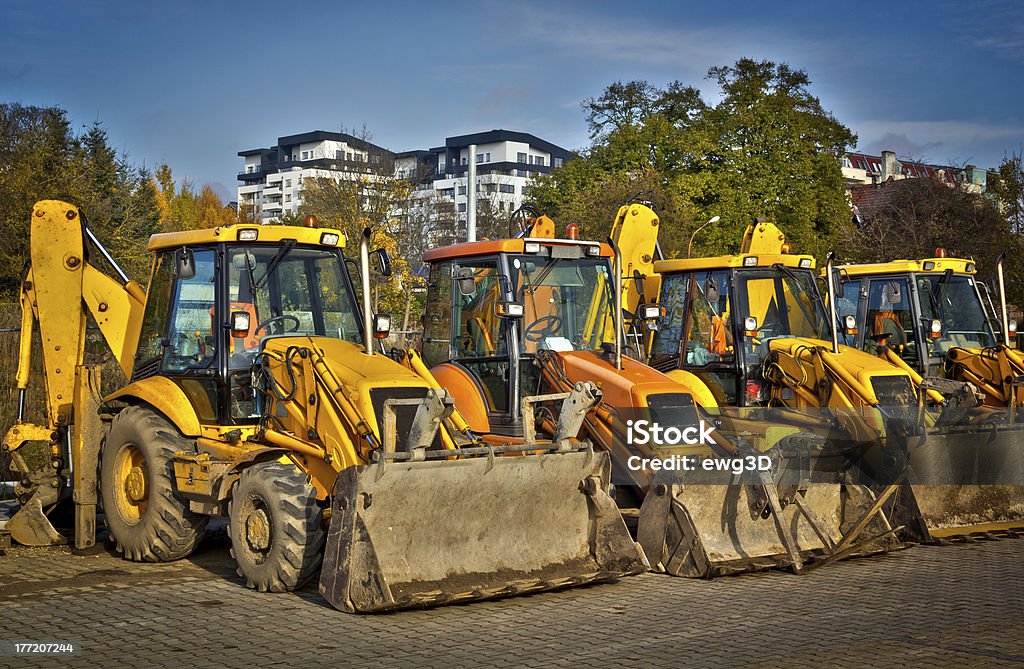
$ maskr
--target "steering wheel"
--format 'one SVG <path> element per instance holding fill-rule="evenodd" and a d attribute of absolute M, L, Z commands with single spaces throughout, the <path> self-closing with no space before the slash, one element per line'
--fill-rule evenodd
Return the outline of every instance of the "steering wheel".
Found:
<path fill-rule="evenodd" d="M 526 340 L 533 342 L 538 342 L 545 337 L 553 335 L 560 330 L 562 322 L 561 317 L 557 315 L 548 315 L 540 318 L 529 325 L 524 331 L 523 335 Z"/>
<path fill-rule="evenodd" d="M 253 337 L 260 331 L 275 323 L 281 323 L 280 329 L 277 334 L 292 332 L 297 332 L 302 323 L 296 316 L 288 314 L 268 318 L 259 324 L 253 333 Z M 287 329 L 284 325 L 285 320 L 293 323 L 293 328 Z M 268 335 L 272 333 L 267 331 Z"/>

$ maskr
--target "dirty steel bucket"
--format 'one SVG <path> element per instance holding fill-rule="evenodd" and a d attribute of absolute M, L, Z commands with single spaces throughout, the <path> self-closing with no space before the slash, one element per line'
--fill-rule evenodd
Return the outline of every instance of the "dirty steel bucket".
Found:
<path fill-rule="evenodd" d="M 331 516 L 319 591 L 336 608 L 349 612 L 367 612 L 443 604 L 457 601 L 489 598 L 613 579 L 647 570 L 647 563 L 638 545 L 632 540 L 608 490 L 610 465 L 607 454 L 584 451 L 507 457 L 487 457 L 378 464 L 348 468 L 340 473 L 333 494 Z"/>
<path fill-rule="evenodd" d="M 902 487 L 893 512 L 894 521 L 907 525 L 910 539 L 927 542 L 945 538 L 981 534 L 1009 534 L 1024 533 L 1024 430 L 1019 426 L 978 426 L 974 427 L 934 429 L 929 431 L 924 441 L 908 448 L 906 459 L 906 482 Z"/>
<path fill-rule="evenodd" d="M 704 578 L 787 566 L 799 571 L 806 563 L 827 558 L 844 546 L 843 557 L 883 552 L 895 546 L 890 526 L 884 515 L 875 513 L 851 541 L 843 544 L 844 537 L 871 508 L 875 498 L 866 486 L 832 483 L 813 483 L 781 496 L 781 513 L 775 514 L 766 509 L 764 488 L 758 484 L 725 483 L 655 485 L 646 497 L 640 511 L 638 538 L 653 567 L 672 575 Z M 858 544 L 858 537 L 876 539 Z M 800 495 L 799 504 L 793 498 Z"/>

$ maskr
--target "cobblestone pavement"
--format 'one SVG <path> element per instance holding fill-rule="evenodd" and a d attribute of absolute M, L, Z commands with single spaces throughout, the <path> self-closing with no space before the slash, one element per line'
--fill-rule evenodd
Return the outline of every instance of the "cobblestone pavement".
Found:
<path fill-rule="evenodd" d="M 10 549 L 0 560 L 0 640 L 72 640 L 81 643 L 80 656 L 60 658 L 60 666 L 233 667 L 295 666 L 454 667 L 505 665 L 533 667 L 569 666 L 702 667 L 1024 666 L 1024 584 L 1020 578 L 1024 538 L 938 547 L 920 546 L 894 554 L 848 561 L 802 576 L 777 571 L 703 581 L 648 574 L 613 583 L 502 600 L 390 614 L 355 616 L 337 612 L 321 601 L 314 587 L 292 594 L 262 594 L 247 590 L 235 575 L 222 538 L 213 537 L 192 559 L 169 564 L 134 564 L 109 554 L 75 556 L 65 549 Z M 0 666 L 49 666 L 58 659 L 0 657 Z"/>

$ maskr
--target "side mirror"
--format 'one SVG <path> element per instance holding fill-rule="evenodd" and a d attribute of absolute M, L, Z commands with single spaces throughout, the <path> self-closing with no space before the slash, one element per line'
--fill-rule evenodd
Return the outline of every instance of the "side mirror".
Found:
<path fill-rule="evenodd" d="M 374 337 L 378 339 L 385 339 L 390 335 L 391 325 L 391 318 L 389 314 L 376 314 L 374 318 Z"/>
<path fill-rule="evenodd" d="M 231 314 L 231 336 L 234 338 L 244 338 L 248 336 L 251 326 L 251 321 L 249 312 L 245 311 L 233 311 Z"/>
<path fill-rule="evenodd" d="M 190 249 L 183 247 L 175 252 L 175 276 L 180 279 L 187 280 L 194 278 L 196 274 L 195 262 L 193 253 Z"/>
<path fill-rule="evenodd" d="M 705 283 L 704 292 L 706 300 L 713 305 L 718 302 L 720 297 L 720 290 L 717 281 L 712 277 L 708 277 Z"/>
<path fill-rule="evenodd" d="M 460 269 L 457 278 L 459 291 L 462 296 L 472 296 L 476 291 L 476 281 L 474 280 L 472 270 L 466 269 Z"/>
<path fill-rule="evenodd" d="M 386 249 L 381 248 L 374 250 L 373 254 L 377 257 L 379 273 L 383 276 L 388 277 L 392 276 L 392 265 L 390 257 Z"/>
<path fill-rule="evenodd" d="M 524 307 L 521 303 L 511 302 L 496 302 L 494 306 L 495 315 L 500 317 L 515 318 L 521 318 L 524 314 Z"/>

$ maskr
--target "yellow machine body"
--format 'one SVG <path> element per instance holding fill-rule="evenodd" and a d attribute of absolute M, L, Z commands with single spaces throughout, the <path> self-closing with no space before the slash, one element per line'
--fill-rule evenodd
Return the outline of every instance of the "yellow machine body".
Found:
<path fill-rule="evenodd" d="M 367 297 L 360 313 L 340 255 L 345 237 L 335 229 L 237 225 L 152 236 L 148 248 L 156 255 L 149 298 L 107 257 L 124 282 L 105 275 L 90 259 L 90 252 L 107 255 L 72 204 L 42 200 L 33 211 L 31 270 L 22 291 L 23 314 L 18 389 L 27 389 L 33 326 L 42 334 L 48 414 L 46 424 L 33 424 L 21 413 L 3 440 L 26 484 L 18 492 L 24 506 L 8 526 L 18 543 L 42 545 L 65 541 L 46 518 L 63 494 L 73 492 L 76 513 L 75 544 L 82 549 L 95 542 L 97 490 L 102 489 L 112 534 L 127 557 L 145 560 L 177 559 L 191 552 L 209 516 L 228 515 L 233 554 L 250 587 L 273 590 L 296 588 L 317 572 L 322 554 L 321 592 L 337 609 L 358 612 L 431 605 L 575 585 L 644 571 L 647 564 L 608 497 L 609 460 L 576 440 L 522 439 L 515 450 L 486 444 L 472 432 L 443 387 L 378 351 L 366 324 L 372 318 Z M 98 370 L 83 364 L 86 312 L 93 316 L 130 383 L 98 403 Z M 31 472 L 17 451 L 33 440 L 49 441 L 53 455 L 51 466 Z M 360 244 L 362 285 L 369 285 L 367 233 Z M 67 457 L 75 478 L 68 482 Z"/>

